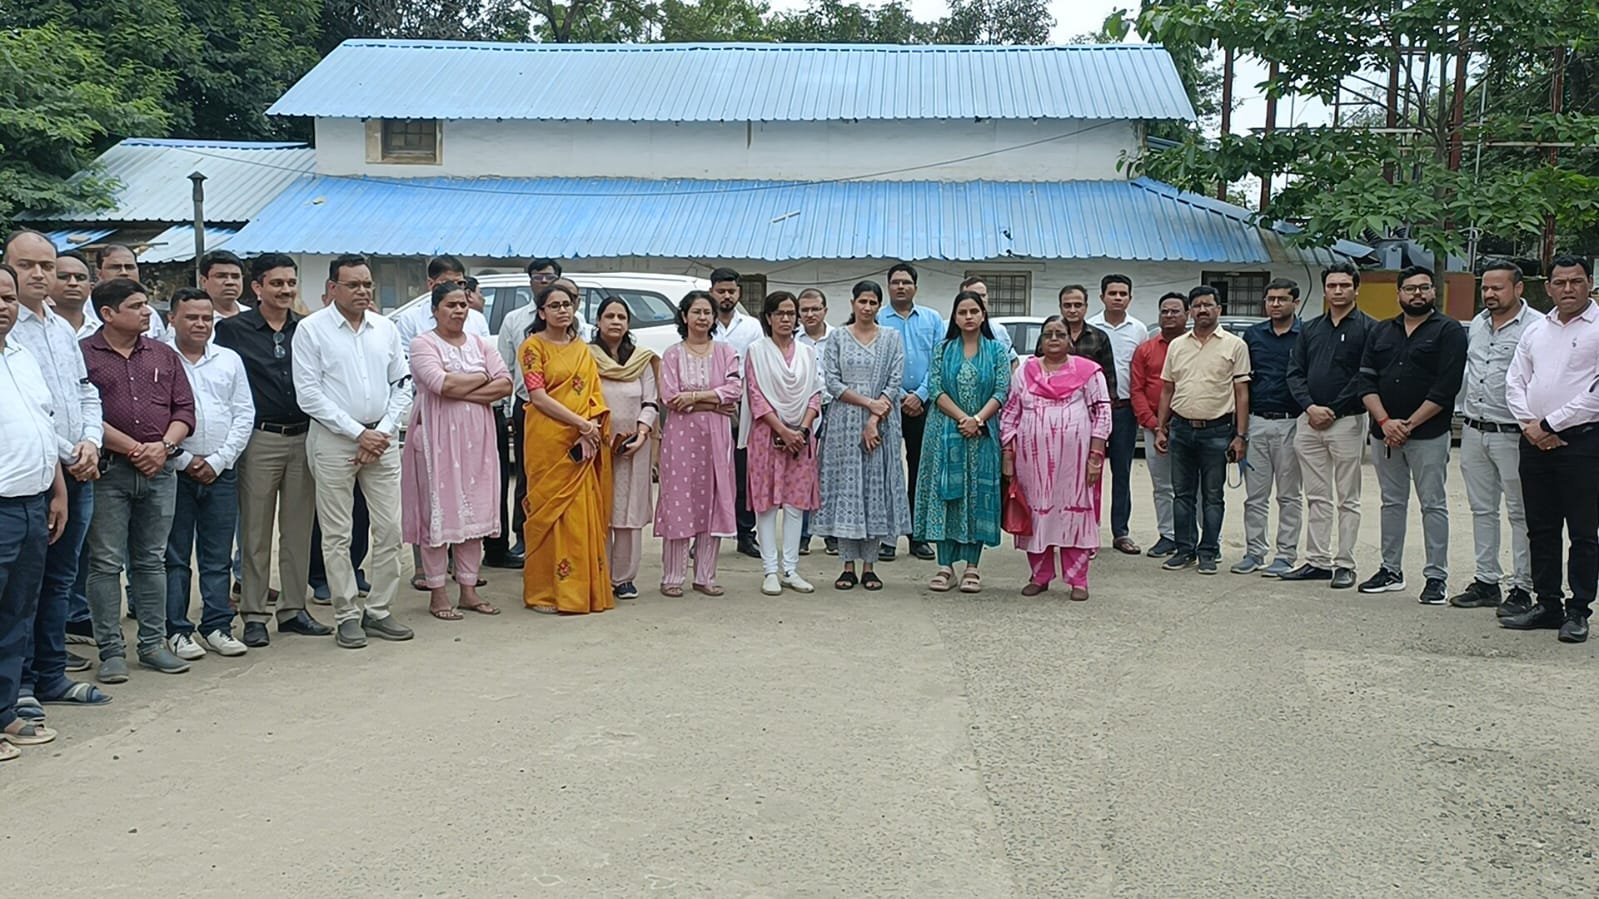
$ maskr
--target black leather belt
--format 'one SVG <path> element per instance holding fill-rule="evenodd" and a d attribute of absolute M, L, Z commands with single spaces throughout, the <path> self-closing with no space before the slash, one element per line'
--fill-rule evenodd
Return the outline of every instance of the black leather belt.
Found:
<path fill-rule="evenodd" d="M 1291 412 L 1252 412 L 1251 415 L 1267 420 L 1283 420 L 1294 419 L 1298 417 L 1299 413 Z"/>
<path fill-rule="evenodd" d="M 1191 429 L 1204 429 L 1225 426 L 1232 426 L 1234 422 L 1234 414 L 1230 413 L 1217 418 L 1206 420 L 1197 420 L 1178 415 L 1174 416 L 1188 425 Z"/>
<path fill-rule="evenodd" d="M 1489 433 L 1502 433 L 1519 434 L 1521 430 L 1518 424 L 1505 424 L 1483 421 L 1463 416 L 1463 424 L 1476 430 Z"/>
<path fill-rule="evenodd" d="M 293 424 L 283 424 L 271 422 L 259 422 L 254 425 L 255 430 L 286 436 L 297 436 L 308 433 L 310 423 L 304 422 Z"/>
<path fill-rule="evenodd" d="M 1113 409 L 1118 409 L 1130 407 L 1131 403 L 1129 399 L 1113 399 L 1111 403 Z"/>

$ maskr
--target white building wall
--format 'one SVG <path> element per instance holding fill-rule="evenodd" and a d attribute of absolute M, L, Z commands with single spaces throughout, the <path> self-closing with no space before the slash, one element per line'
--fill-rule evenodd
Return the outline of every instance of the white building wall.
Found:
<path fill-rule="evenodd" d="M 1128 121 L 1038 120 L 732 123 L 646 123 L 456 120 L 443 122 L 440 165 L 368 164 L 366 153 L 366 125 L 361 119 L 317 119 L 316 124 L 317 171 L 322 174 L 409 177 L 599 177 L 804 180 L 851 179 L 960 181 L 979 180 L 1032 181 L 1112 180 L 1126 177 L 1115 166 L 1123 154 L 1137 151 L 1140 139 L 1136 124 Z"/>

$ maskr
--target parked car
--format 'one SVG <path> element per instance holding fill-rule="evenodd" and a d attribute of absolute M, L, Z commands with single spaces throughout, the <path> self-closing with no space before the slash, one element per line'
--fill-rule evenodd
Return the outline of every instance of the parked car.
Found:
<path fill-rule="evenodd" d="M 1221 328 L 1233 334 L 1241 337 L 1244 331 L 1254 325 L 1267 320 L 1264 316 L 1221 315 L 1218 323 Z M 1148 325 L 1149 336 L 1156 335 L 1160 331 L 1158 322 Z M 1189 326 L 1190 330 L 1192 326 L 1191 320 Z"/>
<path fill-rule="evenodd" d="M 580 287 L 579 314 L 583 322 L 592 326 L 600 302 L 612 296 L 621 297 L 634 315 L 632 331 L 637 343 L 659 354 L 680 339 L 675 328 L 675 309 L 682 296 L 693 290 L 709 290 L 709 282 L 688 276 L 658 274 L 613 273 L 567 273 L 563 275 Z M 484 313 L 492 333 L 497 335 L 508 312 L 532 302 L 532 292 L 527 276 L 519 273 L 479 275 L 479 287 L 484 299 Z M 390 313 L 396 315 L 417 303 L 429 302 L 429 294 L 422 294 Z"/>

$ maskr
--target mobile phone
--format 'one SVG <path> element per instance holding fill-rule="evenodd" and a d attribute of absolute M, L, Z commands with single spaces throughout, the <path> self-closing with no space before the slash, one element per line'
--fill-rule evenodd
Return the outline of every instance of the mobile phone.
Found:
<path fill-rule="evenodd" d="M 636 433 L 619 443 L 617 449 L 620 453 L 630 450 L 640 439 L 639 435 Z"/>
<path fill-rule="evenodd" d="M 771 436 L 771 442 L 773 447 L 781 449 L 786 449 L 786 442 L 774 431 Z"/>
<path fill-rule="evenodd" d="M 1225 451 L 1225 458 L 1228 463 L 1236 463 L 1238 459 L 1237 453 L 1230 447 Z"/>
<path fill-rule="evenodd" d="M 580 463 L 583 461 L 583 454 L 581 444 L 575 444 L 569 449 L 568 456 L 572 461 Z"/>

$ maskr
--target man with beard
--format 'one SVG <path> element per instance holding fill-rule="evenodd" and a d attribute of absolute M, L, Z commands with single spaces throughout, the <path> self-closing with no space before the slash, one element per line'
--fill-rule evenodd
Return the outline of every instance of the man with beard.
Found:
<path fill-rule="evenodd" d="M 751 345 L 763 338 L 764 332 L 758 321 L 740 308 L 740 274 L 731 269 L 723 267 L 715 270 L 710 274 L 711 293 L 717 304 L 717 320 L 710 335 L 715 340 L 729 344 L 738 352 L 741 368 L 746 353 Z M 760 555 L 755 538 L 755 517 L 748 504 L 747 491 L 747 454 L 744 448 L 735 449 L 737 542 L 738 552 L 757 559 Z"/>
<path fill-rule="evenodd" d="M 1467 350 L 1465 329 L 1436 310 L 1433 272 L 1414 265 L 1401 271 L 1398 282 L 1401 315 L 1376 325 L 1366 343 L 1358 384 L 1364 404 L 1371 417 L 1370 442 L 1381 495 L 1381 568 L 1358 587 L 1363 594 L 1405 590 L 1402 564 L 1411 482 L 1415 485 L 1422 513 L 1426 562 L 1420 603 L 1434 605 L 1446 602 L 1449 525 L 1446 486 L 1451 411 L 1462 382 Z"/>

